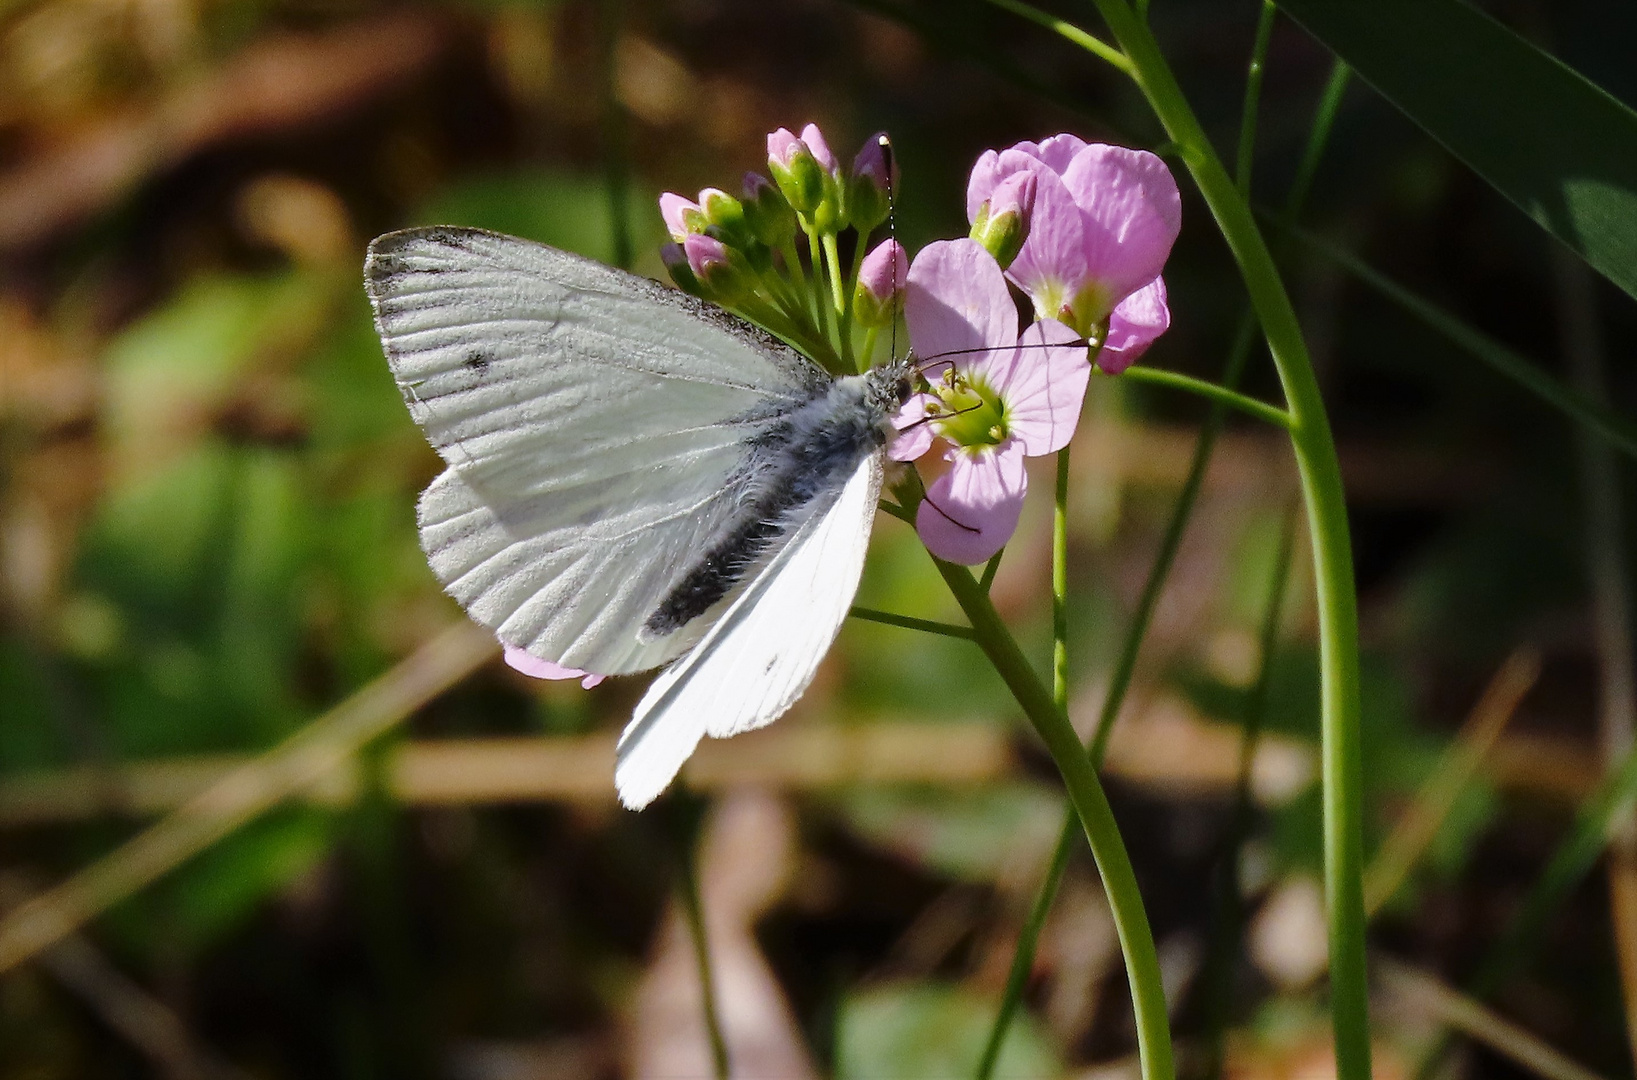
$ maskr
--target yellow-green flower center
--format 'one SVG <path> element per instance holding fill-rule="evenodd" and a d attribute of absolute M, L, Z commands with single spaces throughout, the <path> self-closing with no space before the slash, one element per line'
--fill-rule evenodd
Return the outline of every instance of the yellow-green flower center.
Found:
<path fill-rule="evenodd" d="M 1005 405 L 999 396 L 981 379 L 950 369 L 943 378 L 932 384 L 931 391 L 937 400 L 928 405 L 927 414 L 936 418 L 931 422 L 939 435 L 962 447 L 979 448 L 997 445 L 1005 441 L 1009 433 Z"/>

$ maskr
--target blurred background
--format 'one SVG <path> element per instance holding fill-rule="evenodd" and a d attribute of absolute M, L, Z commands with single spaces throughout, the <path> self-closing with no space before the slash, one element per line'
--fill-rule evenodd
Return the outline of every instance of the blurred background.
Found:
<path fill-rule="evenodd" d="M 413 500 L 440 467 L 400 403 L 371 326 L 358 269 L 370 236 L 414 223 L 498 228 L 660 276 L 658 193 L 724 186 L 765 165 L 765 133 L 816 120 L 844 161 L 875 130 L 891 132 L 902 164 L 896 231 L 908 248 L 962 233 L 965 173 L 981 150 L 1059 132 L 1158 148 L 1164 139 L 1133 87 L 1047 32 L 971 0 L 677 0 L 8 0 L 0 6 L 0 913 L 0 1050 L 0 1077 L 649 1078 L 709 1075 L 694 959 L 677 896 L 693 850 L 736 1077 L 868 1079 L 970 1076 L 1064 811 L 1056 776 L 999 682 L 968 643 L 852 621 L 801 705 L 769 730 L 702 749 L 682 793 L 637 816 L 614 804 L 611 745 L 644 682 L 539 683 L 512 673 L 437 587 L 415 543 Z M 1378 1076 L 1410 1076 L 1453 1024 L 1446 1076 L 1632 1076 L 1637 965 L 1637 860 L 1612 854 L 1564 891 L 1526 948 L 1504 935 L 1610 761 L 1631 743 L 1630 545 L 1619 520 L 1629 480 L 1559 416 L 1329 260 L 1290 248 L 1287 273 L 1325 383 L 1349 484 L 1363 628 Z M 1262 641 L 1296 487 L 1282 436 L 1233 419 L 1218 447 L 1110 745 L 1106 775 L 1158 938 L 1185 1072 L 1271 1078 L 1327 1075 L 1312 583 L 1299 542 L 1269 650 Z M 1358 82 L 1348 89 L 1302 221 L 1410 289 L 1616 409 L 1631 404 L 1634 307 Z M 1090 733 L 1206 411 L 1171 390 L 1096 379 L 1075 454 L 1071 640 L 1075 724 Z M 1094 866 L 1075 850 L 999 1074 L 1027 1079 L 1133 1075 L 1135 1045 L 1123 968 Z M 1143 362 L 1217 379 L 1245 301 L 1230 256 L 1184 177 L 1184 229 L 1167 272 L 1175 323 Z M 1232 151 L 1258 4 L 1162 0 L 1153 23 L 1219 148 Z M 1505 0 L 1487 8 L 1628 101 L 1637 101 L 1637 12 L 1614 0 Z M 1256 164 L 1257 201 L 1282 206 L 1332 61 L 1324 48 L 1282 19 L 1271 40 Z M 911 530 L 882 517 L 859 602 L 925 618 L 959 618 Z M 993 595 L 1044 671 L 1050 635 L 1047 511 L 1035 502 L 1001 566 Z M 296 774 L 263 759 L 249 782 L 136 853 L 123 845 L 217 779 L 314 723 Z M 42 914 L 69 912 L 71 934 L 44 952 L 20 945 Z M 1500 962 L 1486 1012 L 1454 992 Z M 1277 401 L 1272 365 L 1254 353 L 1245 386 Z M 1264 727 L 1240 784 L 1245 717 Z"/>

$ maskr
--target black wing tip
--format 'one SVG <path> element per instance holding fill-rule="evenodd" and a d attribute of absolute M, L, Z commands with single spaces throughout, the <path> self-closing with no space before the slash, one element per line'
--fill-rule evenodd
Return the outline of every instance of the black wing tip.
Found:
<path fill-rule="evenodd" d="M 369 243 L 364 262 L 364 276 L 373 293 L 375 284 L 391 279 L 404 271 L 403 257 L 417 249 L 447 249 L 468 250 L 470 240 L 496 237 L 500 235 L 486 230 L 442 225 L 397 230 L 380 235 Z"/>

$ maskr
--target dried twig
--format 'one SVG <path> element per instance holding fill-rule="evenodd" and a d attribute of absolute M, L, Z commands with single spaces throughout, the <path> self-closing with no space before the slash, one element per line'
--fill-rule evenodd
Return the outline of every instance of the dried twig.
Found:
<path fill-rule="evenodd" d="M 85 923 L 310 784 L 335 773 L 357 751 L 494 655 L 496 647 L 492 637 L 462 618 L 381 677 L 271 751 L 230 772 L 167 817 L 60 884 L 28 900 L 0 920 L 0 971 L 8 970 L 58 942 Z"/>

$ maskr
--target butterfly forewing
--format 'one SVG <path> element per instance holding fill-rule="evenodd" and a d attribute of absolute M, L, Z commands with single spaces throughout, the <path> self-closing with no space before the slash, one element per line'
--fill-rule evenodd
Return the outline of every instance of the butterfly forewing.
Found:
<path fill-rule="evenodd" d="M 862 460 L 839 495 L 815 512 L 757 574 L 692 650 L 654 680 L 620 739 L 615 781 L 623 804 L 634 809 L 646 805 L 666 787 L 703 736 L 724 737 L 772 722 L 788 709 L 806 689 L 845 618 L 858 585 L 882 479 L 882 458 L 878 453 Z"/>
<path fill-rule="evenodd" d="M 538 244 L 474 230 L 435 228 L 388 234 L 372 243 L 365 278 L 392 369 L 412 414 L 450 467 L 422 496 L 421 538 L 436 576 L 469 613 L 509 643 L 569 666 L 611 675 L 646 669 L 677 656 L 698 638 L 704 627 L 691 626 L 656 640 L 640 640 L 638 630 L 702 548 L 725 526 L 743 491 L 745 448 L 790 410 L 824 390 L 829 376 L 773 339 L 672 289 Z"/>

